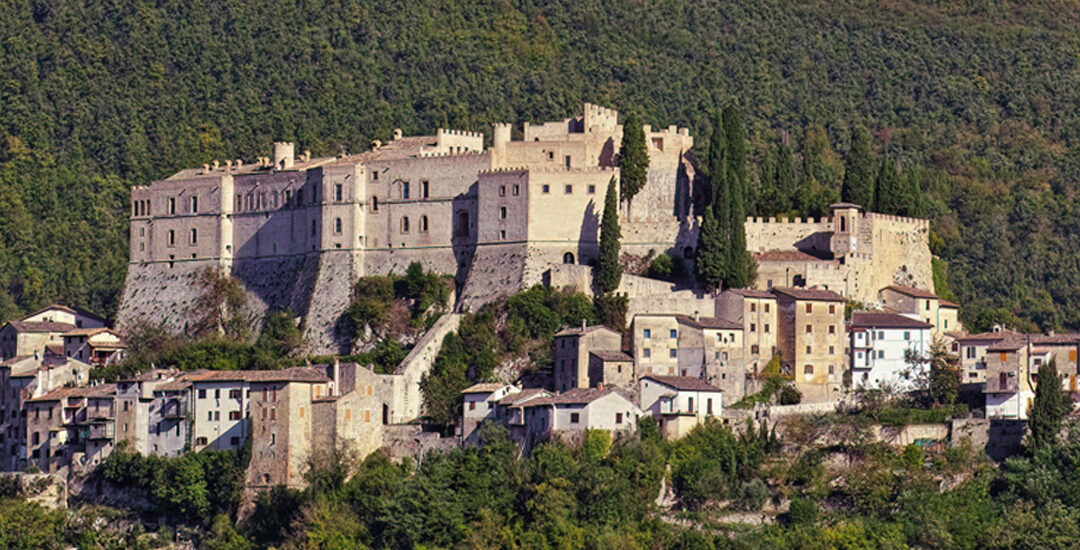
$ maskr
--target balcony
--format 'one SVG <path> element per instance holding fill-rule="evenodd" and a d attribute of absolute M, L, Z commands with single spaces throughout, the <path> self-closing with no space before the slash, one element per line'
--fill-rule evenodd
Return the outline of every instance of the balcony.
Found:
<path fill-rule="evenodd" d="M 188 408 L 186 404 L 173 402 L 163 407 L 162 416 L 164 419 L 177 420 L 182 420 L 188 417 Z"/>
<path fill-rule="evenodd" d="M 1003 380 L 999 377 L 994 377 L 988 376 L 986 382 L 984 393 L 1015 393 L 1019 391 L 1019 381 L 1018 377 L 1008 377 Z"/>
<path fill-rule="evenodd" d="M 112 440 L 115 436 L 115 424 L 111 423 L 94 423 L 81 430 L 80 438 L 84 440 Z"/>

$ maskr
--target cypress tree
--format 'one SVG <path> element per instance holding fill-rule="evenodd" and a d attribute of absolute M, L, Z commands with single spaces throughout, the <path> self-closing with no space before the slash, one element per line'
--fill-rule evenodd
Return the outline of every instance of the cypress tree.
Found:
<path fill-rule="evenodd" d="M 1046 448 L 1054 444 L 1062 427 L 1062 423 L 1066 415 L 1072 410 L 1071 401 L 1064 391 L 1057 369 L 1055 359 L 1041 365 L 1038 371 L 1038 382 L 1028 421 L 1030 433 L 1028 443 L 1029 450 L 1033 452 Z"/>
<path fill-rule="evenodd" d="M 604 294 L 613 292 L 618 288 L 621 277 L 621 268 L 619 262 L 621 233 L 618 216 L 618 199 L 616 193 L 615 177 L 613 177 L 608 184 L 601 224 L 599 245 L 600 255 L 597 270 L 596 283 L 600 292 Z"/>
<path fill-rule="evenodd" d="M 868 208 L 873 204 L 874 180 L 874 165 L 870 132 L 863 125 L 857 125 L 852 128 L 851 147 L 846 160 L 845 171 L 841 195 L 841 201 L 858 204 Z"/>
<path fill-rule="evenodd" d="M 707 209 L 699 232 L 697 273 L 709 288 L 720 288 L 727 276 L 730 257 L 729 249 L 731 236 L 729 187 L 727 183 L 725 157 L 727 153 L 727 144 L 723 116 L 718 112 L 714 120 L 713 129 L 709 147 L 709 156 L 706 163 L 711 186 L 711 204 Z"/>
<path fill-rule="evenodd" d="M 886 214 L 898 214 L 902 209 L 905 202 L 905 191 L 895 164 L 891 159 L 885 156 L 882 160 L 875 182 L 874 193 L 874 211 Z"/>
<path fill-rule="evenodd" d="M 649 162 L 642 122 L 635 112 L 630 112 L 624 121 L 621 147 L 619 161 L 621 184 L 620 194 L 622 199 L 629 203 L 641 190 L 647 182 L 647 174 Z"/>
<path fill-rule="evenodd" d="M 726 168 L 724 180 L 727 184 L 729 238 L 727 266 L 725 278 L 726 286 L 734 288 L 746 287 L 751 282 L 747 280 L 750 273 L 750 264 L 752 260 L 746 249 L 745 223 L 746 213 L 746 206 L 749 188 L 747 180 L 747 149 L 744 130 L 739 111 L 731 106 L 724 110 L 724 125 L 727 144 L 727 153 L 724 160 Z"/>
<path fill-rule="evenodd" d="M 698 277 L 706 287 L 713 289 L 721 287 L 726 270 L 724 248 L 722 241 L 723 234 L 719 230 L 718 221 L 714 213 L 714 209 L 712 205 L 706 208 L 699 232 L 696 263 L 695 265 Z"/>

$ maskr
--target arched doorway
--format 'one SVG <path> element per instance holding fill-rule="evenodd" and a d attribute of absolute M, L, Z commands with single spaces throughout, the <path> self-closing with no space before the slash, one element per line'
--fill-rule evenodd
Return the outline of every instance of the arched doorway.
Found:
<path fill-rule="evenodd" d="M 563 263 L 566 264 L 574 264 L 575 262 L 575 257 L 573 253 L 571 252 L 566 252 L 563 256 Z"/>
<path fill-rule="evenodd" d="M 469 217 L 468 213 L 464 211 L 460 211 L 457 215 L 457 227 L 456 234 L 459 236 L 467 236 L 470 234 L 469 221 Z"/>

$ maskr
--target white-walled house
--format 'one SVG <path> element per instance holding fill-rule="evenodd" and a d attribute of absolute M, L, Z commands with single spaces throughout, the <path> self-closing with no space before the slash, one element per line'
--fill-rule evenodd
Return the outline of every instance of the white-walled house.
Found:
<path fill-rule="evenodd" d="M 479 383 L 463 390 L 462 432 L 461 434 L 463 442 L 470 443 L 474 442 L 476 429 L 485 420 L 497 420 L 496 404 L 505 397 L 521 392 L 520 388 L 508 384 L 496 383 Z"/>
<path fill-rule="evenodd" d="M 559 395 L 531 400 L 524 405 L 526 436 L 529 440 L 534 442 L 543 440 L 569 432 L 579 432 L 587 430 L 605 430 L 613 432 L 632 431 L 636 430 L 638 417 L 643 413 L 631 400 L 615 389 L 591 388 L 575 388 Z"/>
<path fill-rule="evenodd" d="M 928 369 L 933 325 L 900 314 L 884 312 L 854 312 L 849 326 L 849 348 L 853 387 L 879 388 L 886 384 L 901 390 L 911 389 L 912 381 L 903 374 L 914 368 L 919 369 Z M 909 363 L 909 357 L 918 358 L 916 364 Z"/>
<path fill-rule="evenodd" d="M 639 392 L 641 409 L 655 418 L 665 438 L 675 439 L 683 436 L 695 426 L 709 417 L 719 417 L 722 412 L 723 390 L 695 377 L 647 375 L 639 380 Z"/>

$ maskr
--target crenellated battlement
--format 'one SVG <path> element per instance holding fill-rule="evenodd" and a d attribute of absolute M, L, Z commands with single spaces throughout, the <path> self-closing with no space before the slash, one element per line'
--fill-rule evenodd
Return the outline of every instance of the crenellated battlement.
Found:
<path fill-rule="evenodd" d="M 439 128 L 436 131 L 436 136 L 454 136 L 474 138 L 483 138 L 483 133 L 479 132 L 474 132 L 462 130 Z"/>
<path fill-rule="evenodd" d="M 925 219 L 869 212 L 861 213 L 861 219 L 872 221 L 881 221 L 896 224 L 905 224 L 927 229 L 929 228 L 929 220 Z"/>
<path fill-rule="evenodd" d="M 450 151 L 446 152 L 434 151 L 423 151 L 417 154 L 417 157 L 422 158 L 462 157 L 465 156 L 477 156 L 486 154 L 486 151 L 461 150 L 463 151 Z"/>
<path fill-rule="evenodd" d="M 791 225 L 795 224 L 810 225 L 822 225 L 831 229 L 832 225 L 831 218 L 805 218 L 798 217 L 792 218 L 782 217 L 778 219 L 774 217 L 765 218 L 761 217 L 746 217 L 746 223 L 755 224 L 780 224 Z"/>

